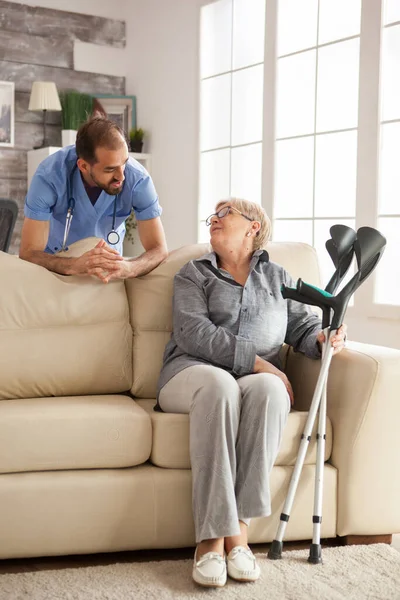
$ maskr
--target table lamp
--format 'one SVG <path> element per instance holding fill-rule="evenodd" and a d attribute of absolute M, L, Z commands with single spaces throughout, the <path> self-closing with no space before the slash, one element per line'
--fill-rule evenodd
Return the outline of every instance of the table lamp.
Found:
<path fill-rule="evenodd" d="M 43 141 L 41 145 L 35 147 L 34 149 L 42 148 L 50 145 L 46 137 L 46 111 L 50 110 L 55 111 L 61 111 L 62 109 L 56 86 L 54 82 L 46 82 L 36 81 L 38 82 L 33 82 L 31 92 L 28 110 L 37 111 L 43 111 Z"/>

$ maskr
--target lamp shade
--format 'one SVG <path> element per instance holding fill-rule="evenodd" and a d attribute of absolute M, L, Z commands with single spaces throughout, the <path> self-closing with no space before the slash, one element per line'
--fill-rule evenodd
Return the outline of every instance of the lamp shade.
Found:
<path fill-rule="evenodd" d="M 62 111 L 61 105 L 56 86 L 54 82 L 45 82 L 37 81 L 32 84 L 29 106 L 28 109 L 34 111 L 45 110 L 58 111 Z"/>

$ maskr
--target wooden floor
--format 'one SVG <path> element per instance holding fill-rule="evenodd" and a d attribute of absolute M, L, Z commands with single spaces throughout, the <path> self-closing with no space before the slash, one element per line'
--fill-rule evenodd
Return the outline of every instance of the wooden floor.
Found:
<path fill-rule="evenodd" d="M 0 561 L 0 574 L 71 568 L 134 562 L 139 562 L 155 560 L 168 560 L 193 559 L 194 548 L 183 548 L 185 549 L 140 551 L 86 555 L 80 555 L 56 557 L 45 557 L 25 559 L 10 559 Z M 309 542 L 288 542 L 284 544 L 284 550 L 297 550 L 309 548 Z M 269 544 L 260 544 L 251 546 L 254 553 L 264 553 L 268 552 Z M 338 541 L 334 539 L 322 540 L 322 547 L 330 547 L 339 545 Z M 393 536 L 392 546 L 400 552 L 400 533 Z"/>

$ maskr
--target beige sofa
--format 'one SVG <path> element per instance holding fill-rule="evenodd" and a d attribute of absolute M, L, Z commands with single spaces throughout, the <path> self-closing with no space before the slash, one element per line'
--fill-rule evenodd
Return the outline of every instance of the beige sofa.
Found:
<path fill-rule="evenodd" d="M 208 245 L 195 245 L 172 252 L 167 261 L 146 277 L 104 285 L 94 278 L 64 277 L 0 252 L 0 558 L 23 557 L 194 546 L 194 531 L 191 512 L 191 476 L 188 447 L 188 416 L 153 412 L 155 392 L 164 347 L 170 335 L 173 276 L 185 262 L 208 251 Z M 379 535 L 400 532 L 400 401 L 400 350 L 351 343 L 332 363 L 328 394 L 328 415 L 322 536 Z M 282 447 L 271 476 L 273 516 L 253 520 L 250 529 L 250 542 L 268 542 L 273 540 L 296 455 L 319 364 L 291 351 L 286 355 L 286 369 L 293 383 L 296 401 L 285 431 Z M 312 532 L 313 489 L 316 452 L 314 439 L 309 448 L 287 532 L 286 540 L 310 539 Z M 270 258 L 286 267 L 294 277 L 318 284 L 318 267 L 314 250 L 303 244 L 269 244 Z"/>

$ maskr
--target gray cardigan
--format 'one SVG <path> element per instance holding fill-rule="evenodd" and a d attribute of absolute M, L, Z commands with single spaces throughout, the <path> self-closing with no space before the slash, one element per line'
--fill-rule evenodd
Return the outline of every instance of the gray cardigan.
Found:
<path fill-rule="evenodd" d="M 159 379 L 157 396 L 163 386 L 174 376 L 185 368 L 198 364 L 210 364 L 225 369 L 236 378 L 251 374 L 253 370 L 256 354 L 281 369 L 279 353 L 284 342 L 311 358 L 320 358 L 321 354 L 315 337 L 321 329 L 321 321 L 308 306 L 289 300 L 284 300 L 281 294 L 281 285 L 295 286 L 294 281 L 282 267 L 270 261 L 266 250 L 257 250 L 253 255 L 250 265 L 250 273 L 244 286 L 237 283 L 229 273 L 218 267 L 216 254 L 212 252 L 184 265 L 174 278 L 173 317 L 173 332 L 164 352 L 163 365 Z"/>

